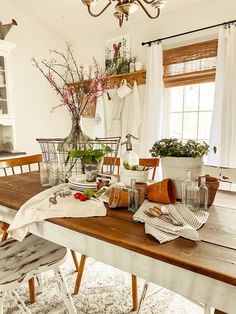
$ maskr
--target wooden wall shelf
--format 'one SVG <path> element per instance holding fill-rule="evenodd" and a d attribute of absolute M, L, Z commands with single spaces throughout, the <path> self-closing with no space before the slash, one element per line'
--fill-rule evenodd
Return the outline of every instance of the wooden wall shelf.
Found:
<path fill-rule="evenodd" d="M 142 85 L 146 84 L 146 70 L 141 70 L 143 71 L 138 71 L 134 72 L 126 73 L 114 76 L 110 76 L 108 77 L 110 81 L 111 88 L 114 88 L 115 85 L 119 86 L 122 80 L 126 79 L 129 84 L 133 85 L 133 82 L 136 81 L 137 83 L 137 85 Z M 83 81 L 85 87 L 88 87 L 89 83 L 90 85 L 91 80 L 85 80 L 87 81 Z"/>
<path fill-rule="evenodd" d="M 136 81 L 137 83 L 137 85 L 142 85 L 146 84 L 146 70 L 143 70 L 141 71 L 126 73 L 114 76 L 111 76 L 109 77 L 111 84 L 112 89 L 115 85 L 119 86 L 122 80 L 125 79 L 126 79 L 129 84 L 133 85 L 133 82 Z"/>

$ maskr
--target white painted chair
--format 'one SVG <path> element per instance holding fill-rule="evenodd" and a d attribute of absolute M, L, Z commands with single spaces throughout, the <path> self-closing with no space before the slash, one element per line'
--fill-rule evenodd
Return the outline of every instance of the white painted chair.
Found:
<path fill-rule="evenodd" d="M 59 268 L 59 267 L 65 260 L 67 253 L 66 248 L 33 235 L 28 235 L 21 243 L 11 238 L 0 243 L 0 314 L 3 314 L 3 306 L 6 295 L 9 294 L 20 311 L 20 313 L 31 313 L 23 301 L 19 296 L 16 290 L 23 282 L 26 282 L 30 279 L 42 273 L 53 269 L 55 274 L 55 278 L 58 284 L 61 295 L 68 311 L 71 314 L 77 313 L 71 295 L 68 293 L 66 283 L 64 277 Z"/>

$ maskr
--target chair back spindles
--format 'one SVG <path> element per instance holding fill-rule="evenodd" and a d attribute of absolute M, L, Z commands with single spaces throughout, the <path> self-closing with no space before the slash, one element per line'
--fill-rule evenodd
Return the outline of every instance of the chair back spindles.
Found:
<path fill-rule="evenodd" d="M 6 176 L 10 175 L 14 175 L 18 173 L 30 172 L 33 170 L 32 169 L 31 165 L 35 164 L 37 169 L 34 170 L 40 169 L 39 168 L 40 162 L 42 161 L 42 157 L 41 154 L 36 154 L 38 155 L 27 156 L 10 159 L 2 160 L 0 160 L 0 170 L 3 170 L 3 174 Z M 24 169 L 24 165 L 25 167 L 27 169 Z M 28 171 L 23 171 L 26 170 Z"/>
<path fill-rule="evenodd" d="M 157 158 L 140 158 L 139 161 L 139 165 L 145 167 L 152 168 L 152 180 L 156 179 L 155 178 L 156 172 L 156 170 L 159 165 L 159 159 Z M 119 175 L 120 173 L 120 158 L 117 157 L 114 161 L 114 158 L 108 157 L 104 157 L 104 160 L 103 165 L 107 165 L 112 164 L 115 166 L 117 171 L 115 172 Z"/>

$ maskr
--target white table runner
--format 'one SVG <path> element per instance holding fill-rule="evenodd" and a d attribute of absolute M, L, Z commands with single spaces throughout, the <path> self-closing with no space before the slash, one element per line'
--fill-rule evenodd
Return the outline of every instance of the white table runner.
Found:
<path fill-rule="evenodd" d="M 82 202 L 74 197 L 76 191 L 72 191 L 72 195 L 63 197 L 56 197 L 57 203 L 53 204 L 49 202 L 49 198 L 53 197 L 53 193 L 60 191 L 68 191 L 69 189 L 68 184 L 62 184 L 44 191 L 36 195 L 30 199 L 19 209 L 8 230 L 8 232 L 11 236 L 17 240 L 22 241 L 25 237 L 29 229 L 29 225 L 33 223 L 51 218 L 72 217 L 83 217 L 106 216 L 107 211 L 102 201 L 89 200 Z"/>

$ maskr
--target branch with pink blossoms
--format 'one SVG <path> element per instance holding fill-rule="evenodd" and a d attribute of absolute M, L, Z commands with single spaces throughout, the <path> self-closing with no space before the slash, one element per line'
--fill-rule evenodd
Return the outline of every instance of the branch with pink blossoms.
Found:
<path fill-rule="evenodd" d="M 51 108 L 53 110 L 61 106 L 66 106 L 73 118 L 74 118 L 80 122 L 81 116 L 88 107 L 94 104 L 97 99 L 107 92 L 110 86 L 106 73 L 102 73 L 99 69 L 96 60 L 93 60 L 96 71 L 96 76 L 90 83 L 89 87 L 85 87 L 80 75 L 77 64 L 74 58 L 70 45 L 67 45 L 67 49 L 66 53 L 55 50 L 50 50 L 50 52 L 54 58 L 47 60 L 43 60 L 39 63 L 35 58 L 31 59 L 34 65 L 39 70 L 49 83 L 53 89 L 60 96 L 60 104 Z"/>

